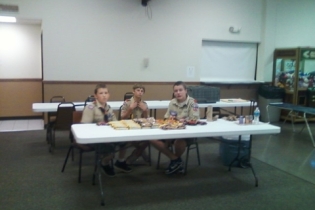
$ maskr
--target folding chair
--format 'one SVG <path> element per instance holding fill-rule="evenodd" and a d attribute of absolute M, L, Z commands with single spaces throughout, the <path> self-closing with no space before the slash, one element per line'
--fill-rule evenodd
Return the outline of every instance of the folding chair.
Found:
<path fill-rule="evenodd" d="M 82 154 L 86 152 L 89 152 L 94 151 L 94 148 L 88 145 L 83 145 L 77 144 L 75 140 L 71 131 L 70 132 L 70 146 L 67 153 L 63 166 L 61 172 L 64 172 L 70 153 L 72 152 L 72 161 L 74 160 L 74 156 L 73 153 L 74 149 L 78 149 L 79 151 L 79 170 L 78 179 L 78 183 L 81 183 L 81 177 L 82 159 Z M 80 123 L 82 116 L 83 111 L 73 111 L 73 117 L 72 124 L 75 124 Z"/>
<path fill-rule="evenodd" d="M 57 112 L 48 112 L 48 120 L 46 134 L 46 139 L 47 143 L 48 143 L 50 135 L 51 135 L 51 126 L 53 122 L 54 122 L 56 118 Z M 58 102 L 61 103 L 65 102 L 65 98 L 62 96 L 54 96 L 50 99 L 50 103 L 54 103 Z"/>
<path fill-rule="evenodd" d="M 89 95 L 85 101 L 84 106 L 86 106 L 88 102 L 94 102 L 96 100 L 94 96 L 95 95 Z"/>
<path fill-rule="evenodd" d="M 73 103 L 69 102 L 63 102 L 65 103 L 60 103 L 58 106 L 56 117 L 56 120 L 52 123 L 51 124 L 51 130 L 49 140 L 50 147 L 49 148 L 49 152 L 53 152 L 53 151 L 55 147 L 55 132 L 58 131 L 63 131 L 67 130 L 70 131 L 72 123 L 72 116 L 74 110 L 75 112 L 75 107 Z"/>
<path fill-rule="evenodd" d="M 133 97 L 133 93 L 132 92 L 128 92 L 126 93 L 125 93 L 124 97 L 124 101 Z"/>

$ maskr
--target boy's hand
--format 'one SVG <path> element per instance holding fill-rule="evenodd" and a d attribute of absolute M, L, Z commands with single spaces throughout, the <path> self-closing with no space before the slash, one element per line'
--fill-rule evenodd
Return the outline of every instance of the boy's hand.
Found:
<path fill-rule="evenodd" d="M 138 106 L 138 103 L 136 102 L 132 102 L 134 103 L 131 103 L 129 107 L 130 107 L 131 111 L 132 110 Z"/>
<path fill-rule="evenodd" d="M 147 107 L 145 103 L 141 102 L 139 104 L 138 102 L 138 107 L 142 109 L 143 111 L 147 111 Z"/>

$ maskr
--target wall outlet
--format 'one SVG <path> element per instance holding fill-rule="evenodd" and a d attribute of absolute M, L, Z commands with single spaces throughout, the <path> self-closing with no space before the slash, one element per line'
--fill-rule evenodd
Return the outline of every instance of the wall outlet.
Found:
<path fill-rule="evenodd" d="M 186 73 L 186 77 L 189 78 L 193 78 L 195 75 L 195 67 L 193 66 L 187 66 Z"/>

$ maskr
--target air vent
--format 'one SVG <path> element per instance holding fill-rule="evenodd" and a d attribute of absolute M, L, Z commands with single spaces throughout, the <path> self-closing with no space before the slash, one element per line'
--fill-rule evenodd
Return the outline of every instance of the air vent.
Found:
<path fill-rule="evenodd" d="M 18 6 L 16 5 L 10 5 L 4 4 L 0 4 L 0 13 L 1 11 L 4 12 L 18 12 L 19 10 Z"/>

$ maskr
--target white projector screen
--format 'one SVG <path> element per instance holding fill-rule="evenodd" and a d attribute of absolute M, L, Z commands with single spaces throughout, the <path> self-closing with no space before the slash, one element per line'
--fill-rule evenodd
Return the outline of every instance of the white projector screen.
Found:
<path fill-rule="evenodd" d="M 202 55 L 200 77 L 200 81 L 205 83 L 209 82 L 224 83 L 246 83 L 255 82 L 256 63 L 257 47 L 257 43 L 228 42 L 214 41 L 202 41 Z"/>

